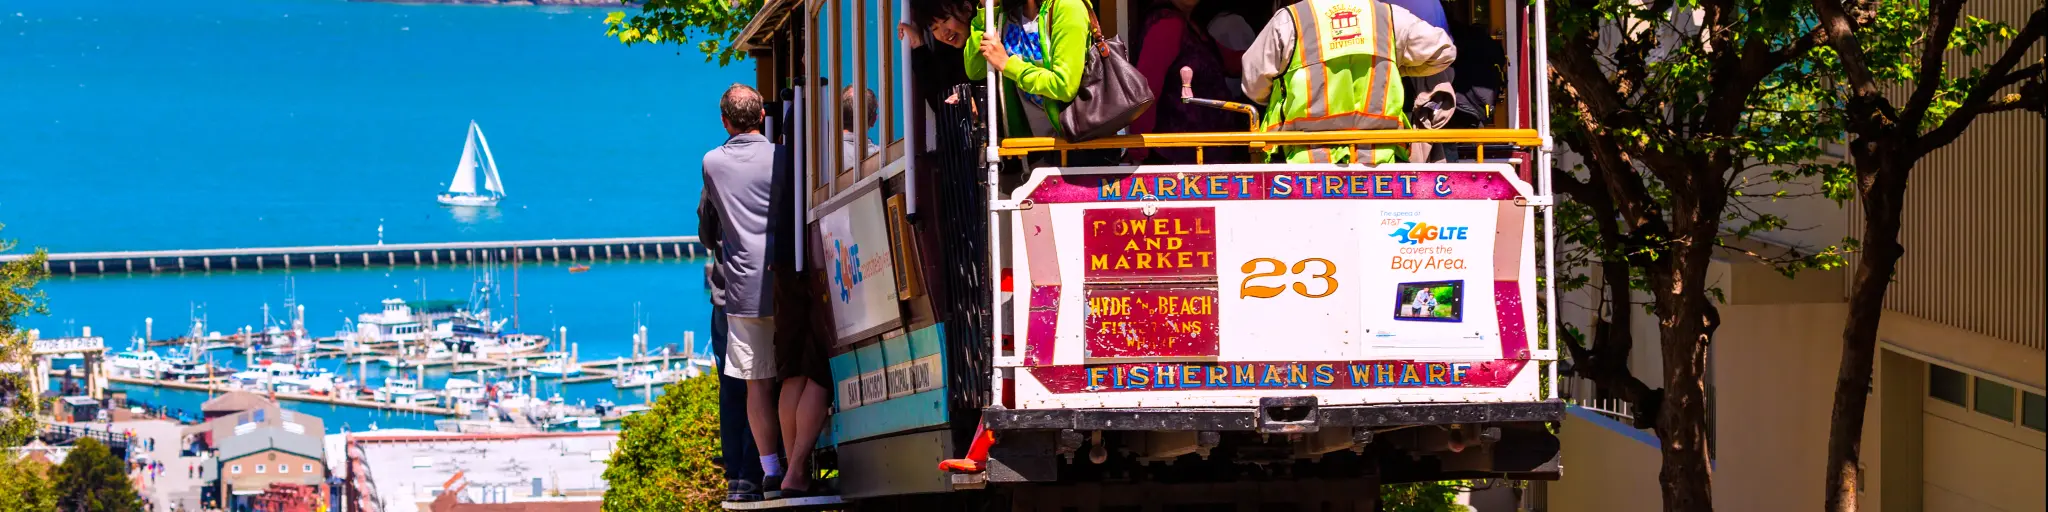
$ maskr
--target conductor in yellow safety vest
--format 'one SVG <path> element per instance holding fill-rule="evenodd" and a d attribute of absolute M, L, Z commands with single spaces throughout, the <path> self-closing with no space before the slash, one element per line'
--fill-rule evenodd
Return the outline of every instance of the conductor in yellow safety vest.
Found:
<path fill-rule="evenodd" d="M 1402 89 L 1401 76 L 1430 76 L 1448 68 L 1456 59 L 1456 45 L 1443 29 L 1428 24 L 1403 7 L 1390 5 L 1380 0 L 1304 0 L 1277 11 L 1243 55 L 1243 85 L 1247 98 L 1266 105 L 1262 121 L 1265 131 L 1318 131 L 1395 129 L 1407 127 L 1405 113 L 1411 100 Z M 1385 145 L 1372 148 L 1345 146 L 1289 146 L 1277 148 L 1291 163 L 1393 162 L 1406 147 Z M 1372 151 L 1368 158 L 1357 157 L 1356 150 Z"/>

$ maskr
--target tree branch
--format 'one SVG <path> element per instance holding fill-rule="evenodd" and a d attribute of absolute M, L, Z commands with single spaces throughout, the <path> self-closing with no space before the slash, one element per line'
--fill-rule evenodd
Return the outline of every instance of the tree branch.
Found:
<path fill-rule="evenodd" d="M 1957 109 L 1938 126 L 1919 139 L 1915 149 L 1916 155 L 1924 155 L 1953 141 L 1979 116 L 1995 105 L 2002 111 L 2020 108 L 2007 106 L 2015 103 L 2040 102 L 2043 65 L 2038 62 L 2014 73 L 2014 69 L 2032 47 L 2035 41 L 2048 36 L 2048 7 L 2036 9 L 2018 35 L 2011 40 L 2004 54 L 1985 70 L 1985 78 L 1973 87 Z M 1992 97 L 1999 89 L 2026 79 L 2032 74 L 2034 82 L 2008 101 L 1993 102 Z M 1829 0 L 1815 0 L 1822 3 Z"/>
<path fill-rule="evenodd" d="M 1964 0 L 1932 0 L 1931 29 L 1926 33 L 1927 37 L 1920 51 L 1921 66 L 1914 76 L 1916 88 L 1907 102 L 1900 121 L 1901 126 L 1918 127 L 1945 78 L 1945 57 Z"/>
<path fill-rule="evenodd" d="M 1843 7 L 1842 0 L 1813 0 L 1820 27 L 1826 32 L 1830 46 L 1836 50 L 1854 94 L 1860 96 L 1879 96 L 1880 92 L 1875 79 L 1868 66 L 1868 59 L 1855 32 L 1858 24 Z"/>
<path fill-rule="evenodd" d="M 1565 346 L 1574 362 L 1571 373 L 1594 382 L 1598 389 L 1630 403 L 1637 409 L 1636 428 L 1651 428 L 1663 396 L 1630 373 L 1627 364 L 1634 341 L 1633 337 L 1629 264 L 1621 256 L 1625 237 L 1620 233 L 1619 218 L 1615 203 L 1604 186 L 1579 180 L 1566 171 L 1553 170 L 1553 183 L 1557 189 L 1593 210 L 1591 218 L 1599 233 L 1596 243 L 1601 247 L 1596 261 L 1601 273 L 1601 286 L 1606 296 L 1606 317 L 1602 318 L 1598 307 L 1595 311 L 1591 346 L 1581 343 L 1580 336 L 1567 333 Z M 1578 133 L 1568 133 L 1564 137 L 1570 145 L 1582 150 L 1592 144 Z M 1589 162 L 1588 168 L 1596 173 L 1611 172 L 1603 163 Z"/>

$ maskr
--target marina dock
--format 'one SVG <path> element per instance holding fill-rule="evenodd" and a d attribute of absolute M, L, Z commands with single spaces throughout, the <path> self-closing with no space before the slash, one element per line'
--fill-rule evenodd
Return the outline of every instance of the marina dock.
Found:
<path fill-rule="evenodd" d="M 458 416 L 457 410 L 447 408 L 400 404 L 289 392 L 269 392 L 278 399 L 379 409 L 404 412 L 448 416 Z M 223 393 L 231 391 L 250 391 L 224 384 L 220 378 L 209 379 L 205 381 L 186 381 L 151 379 L 117 376 L 108 376 L 110 381 L 119 383 L 214 393 Z"/>
<path fill-rule="evenodd" d="M 444 264 L 464 264 L 489 259 L 501 262 L 559 262 L 641 260 L 692 258 L 707 254 L 697 236 L 646 237 L 355 245 L 181 250 L 49 253 L 43 267 L 53 275 L 75 275 L 265 269 L 423 266 Z M 0 263 L 26 259 L 27 254 L 0 255 Z"/>

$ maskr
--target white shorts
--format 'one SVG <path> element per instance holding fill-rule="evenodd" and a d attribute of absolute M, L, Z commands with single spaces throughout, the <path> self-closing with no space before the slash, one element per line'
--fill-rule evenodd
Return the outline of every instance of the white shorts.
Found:
<path fill-rule="evenodd" d="M 743 380 L 755 380 L 772 379 L 776 377 L 774 334 L 774 317 L 744 317 L 727 315 L 727 329 L 728 333 L 727 362 L 723 375 Z"/>

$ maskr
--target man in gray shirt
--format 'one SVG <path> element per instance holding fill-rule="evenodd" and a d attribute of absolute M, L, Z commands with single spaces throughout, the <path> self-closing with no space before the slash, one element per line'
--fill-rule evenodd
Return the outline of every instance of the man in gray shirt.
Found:
<path fill-rule="evenodd" d="M 729 337 L 727 326 L 725 280 L 715 260 L 705 264 L 706 287 L 712 304 L 710 335 L 713 355 L 717 365 L 719 384 L 718 410 L 722 465 L 728 485 L 727 501 L 738 502 L 758 501 L 763 498 L 761 483 L 763 477 L 747 417 L 747 390 L 746 381 L 725 375 Z M 698 212 L 698 238 L 708 247 L 716 247 L 720 238 L 719 220 L 709 196 L 701 197 Z"/>
<path fill-rule="evenodd" d="M 721 119 L 730 137 L 723 145 L 706 153 L 702 162 L 705 200 L 720 232 L 715 249 L 718 273 L 724 285 L 724 310 L 727 315 L 727 360 L 722 374 L 747 381 L 747 415 L 768 489 L 778 488 L 782 470 L 777 413 L 774 304 L 771 257 L 779 226 L 776 196 L 778 173 L 787 179 L 790 156 L 760 133 L 765 117 L 761 95 L 752 88 L 735 84 L 721 98 Z"/>

